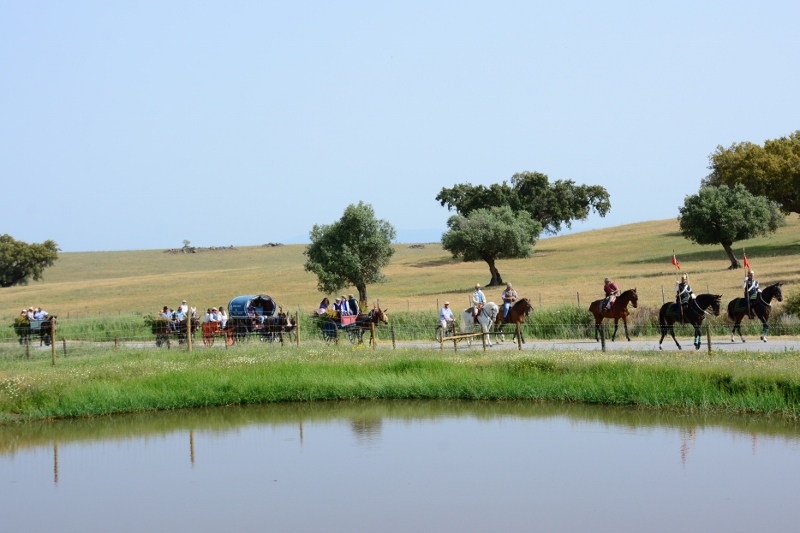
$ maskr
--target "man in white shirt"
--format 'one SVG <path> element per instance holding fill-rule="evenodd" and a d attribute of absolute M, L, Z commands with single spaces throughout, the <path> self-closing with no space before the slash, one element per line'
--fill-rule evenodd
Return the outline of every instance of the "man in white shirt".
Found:
<path fill-rule="evenodd" d="M 476 284 L 475 289 L 473 293 L 471 298 L 471 302 L 473 306 L 473 316 L 477 317 L 486 301 L 483 293 L 480 288 L 480 284 Z"/>
<path fill-rule="evenodd" d="M 452 323 L 455 319 L 452 311 L 449 306 L 450 305 L 448 301 L 444 301 L 444 307 L 440 311 L 440 323 L 444 331 L 446 331 L 448 323 Z"/>

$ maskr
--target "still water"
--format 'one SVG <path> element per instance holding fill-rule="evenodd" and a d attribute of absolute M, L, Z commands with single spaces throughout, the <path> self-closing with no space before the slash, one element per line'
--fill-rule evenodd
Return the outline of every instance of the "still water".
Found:
<path fill-rule="evenodd" d="M 532 403 L 438 402 L 350 402 L 223 408 L 0 427 L 0 521 L 7 532 L 180 531 L 733 531 L 796 530 L 800 525 L 797 485 L 800 476 L 800 426 L 762 418 L 687 416 L 615 408 Z"/>

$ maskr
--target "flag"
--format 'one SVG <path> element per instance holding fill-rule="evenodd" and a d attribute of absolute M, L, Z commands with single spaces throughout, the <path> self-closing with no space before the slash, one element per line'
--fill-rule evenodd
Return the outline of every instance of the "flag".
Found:
<path fill-rule="evenodd" d="M 675 266 L 677 270 L 680 270 L 680 266 L 678 261 L 674 253 L 673 254 L 671 263 Z"/>
<path fill-rule="evenodd" d="M 746 270 L 750 270 L 750 268 L 751 268 L 747 258 L 746 253 L 743 253 L 743 257 L 744 267 Z"/>

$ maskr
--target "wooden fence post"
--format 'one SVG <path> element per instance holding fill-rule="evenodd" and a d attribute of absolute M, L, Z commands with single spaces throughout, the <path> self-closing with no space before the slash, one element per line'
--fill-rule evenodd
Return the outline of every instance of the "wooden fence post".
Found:
<path fill-rule="evenodd" d="M 300 346 L 300 330 L 299 309 L 296 315 L 296 343 L 299 348 Z"/>
<path fill-rule="evenodd" d="M 601 348 L 604 353 L 606 350 L 606 343 L 604 326 L 601 322 L 600 327 Z"/>
<path fill-rule="evenodd" d="M 26 347 L 26 358 L 29 359 L 30 357 L 30 334 L 28 333 L 25 338 L 26 339 L 25 343 Z"/>
<path fill-rule="evenodd" d="M 114 350 L 117 350 L 118 348 L 118 339 L 115 335 L 114 340 Z"/>
<path fill-rule="evenodd" d="M 662 284 L 661 288 L 662 298 L 662 304 L 666 303 L 665 302 L 665 294 L 664 287 Z"/>
<path fill-rule="evenodd" d="M 371 337 L 371 341 L 372 347 L 374 350 L 377 346 L 376 330 L 374 322 L 370 322 Z"/>
<path fill-rule="evenodd" d="M 55 366 L 56 364 L 56 334 L 57 326 L 56 321 L 52 320 L 51 319 L 50 324 L 51 331 L 50 332 L 50 337 L 52 356 L 52 365 Z"/>
<path fill-rule="evenodd" d="M 188 352 L 192 353 L 192 323 L 191 310 L 187 303 L 186 315 L 187 327 L 187 336 Z"/>
<path fill-rule="evenodd" d="M 62 338 L 63 350 L 64 357 L 66 358 L 67 354 L 67 350 L 66 339 L 64 338 Z"/>
<path fill-rule="evenodd" d="M 712 344 L 711 340 L 710 323 L 706 323 L 707 335 L 707 340 L 708 354 L 711 355 L 712 353 Z"/>
<path fill-rule="evenodd" d="M 396 344 L 395 333 L 394 324 L 391 324 L 390 328 L 391 332 L 392 345 L 393 349 L 396 349 Z"/>
<path fill-rule="evenodd" d="M 577 302 L 579 308 L 581 304 L 580 299 L 580 293 L 578 290 L 577 295 Z"/>

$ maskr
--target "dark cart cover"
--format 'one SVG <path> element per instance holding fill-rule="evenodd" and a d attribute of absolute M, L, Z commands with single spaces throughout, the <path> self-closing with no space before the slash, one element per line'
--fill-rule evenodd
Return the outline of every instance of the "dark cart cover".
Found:
<path fill-rule="evenodd" d="M 250 295 L 238 296 L 230 301 L 228 308 L 229 319 L 239 319 L 251 317 L 256 310 L 260 316 L 270 317 L 274 315 L 276 310 L 276 305 L 273 299 L 267 295 L 255 294 L 257 295 Z"/>

